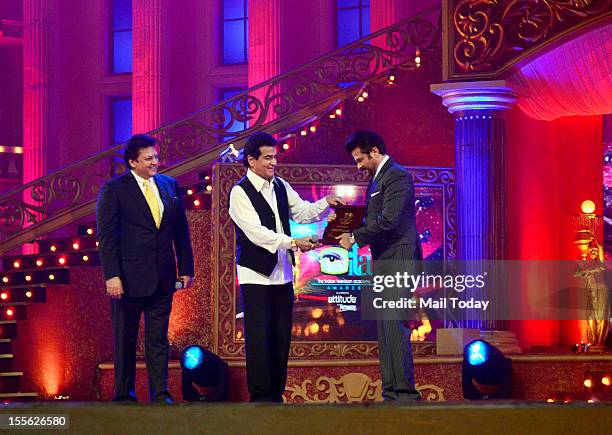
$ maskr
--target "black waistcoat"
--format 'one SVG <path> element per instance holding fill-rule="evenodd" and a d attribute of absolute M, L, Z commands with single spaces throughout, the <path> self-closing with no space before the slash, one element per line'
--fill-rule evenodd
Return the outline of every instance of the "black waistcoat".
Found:
<path fill-rule="evenodd" d="M 256 245 L 250 241 L 243 231 L 235 224 L 236 234 L 236 260 L 239 265 L 253 270 L 269 277 L 276 266 L 278 260 L 277 253 L 272 253 L 266 249 Z M 245 176 L 239 181 L 237 185 L 242 187 L 258 215 L 263 226 L 275 232 L 276 232 L 276 218 L 272 209 L 261 193 L 257 191 L 249 179 Z M 284 234 L 291 236 L 289 220 L 289 207 L 286 189 L 283 183 L 278 179 L 273 182 L 276 198 L 277 208 L 279 212 Z M 292 263 L 295 264 L 293 252 L 289 251 Z"/>

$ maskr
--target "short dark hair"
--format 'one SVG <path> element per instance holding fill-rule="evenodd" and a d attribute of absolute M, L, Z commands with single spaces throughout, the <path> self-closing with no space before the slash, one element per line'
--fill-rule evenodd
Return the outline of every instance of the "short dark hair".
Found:
<path fill-rule="evenodd" d="M 243 163 L 245 167 L 249 168 L 248 160 L 248 156 L 252 156 L 253 158 L 257 159 L 261 156 L 261 152 L 260 148 L 264 146 L 271 146 L 276 147 L 277 143 L 276 139 L 268 133 L 264 132 L 258 132 L 250 136 L 245 145 L 243 150 Z"/>
<path fill-rule="evenodd" d="M 131 169 L 129 162 L 129 160 L 137 160 L 138 156 L 140 152 L 140 149 L 149 147 L 157 145 L 157 140 L 151 136 L 144 134 L 134 134 L 128 141 L 124 153 L 124 159 L 127 170 Z"/>
<path fill-rule="evenodd" d="M 345 145 L 345 150 L 350 154 L 355 148 L 360 148 L 361 152 L 369 154 L 374 146 L 377 148 L 381 154 L 386 155 L 386 146 L 381 136 L 374 132 L 369 130 L 359 130 L 352 134 L 348 139 Z"/>

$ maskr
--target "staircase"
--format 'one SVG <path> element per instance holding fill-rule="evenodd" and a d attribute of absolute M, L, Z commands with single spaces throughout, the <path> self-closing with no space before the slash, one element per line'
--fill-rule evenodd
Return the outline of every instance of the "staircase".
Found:
<path fill-rule="evenodd" d="M 326 114 L 344 99 L 354 98 L 367 83 L 383 79 L 396 68 L 418 68 L 417 53 L 425 55 L 441 45 L 441 9 L 437 6 L 418 15 L 381 30 L 315 60 L 301 67 L 262 83 L 230 98 L 206 108 L 184 119 L 149 133 L 159 139 L 163 173 L 176 177 L 210 166 L 231 143 L 239 150 L 248 136 L 259 130 L 285 137 L 310 119 Z M 93 214 L 98 191 L 103 182 L 125 171 L 122 155 L 124 143 L 109 148 L 0 196 L 0 254 L 5 254 L 54 230 Z M 249 127 L 238 131 L 230 131 L 245 122 Z"/>
<path fill-rule="evenodd" d="M 159 172 L 175 177 L 206 169 L 219 159 L 219 154 L 231 144 L 237 149 L 241 149 L 248 136 L 262 130 L 283 138 L 294 133 L 311 120 L 331 113 L 345 99 L 358 97 L 368 83 L 384 80 L 396 70 L 418 68 L 417 53 L 425 54 L 440 48 L 441 28 L 440 6 L 365 37 L 299 68 L 265 82 L 181 120 L 151 132 L 159 141 L 163 169 Z M 27 319 L 28 304 L 45 303 L 50 285 L 55 292 L 58 286 L 70 284 L 70 266 L 100 266 L 93 224 L 80 226 L 75 237 L 41 240 L 47 233 L 77 222 L 94 213 L 98 190 L 105 181 L 125 171 L 122 154 L 124 143 L 109 148 L 0 196 L 0 252 L 3 256 L 0 277 L 0 401 L 22 401 L 37 398 L 37 392 L 21 392 L 20 379 L 23 375 L 13 364 L 12 341 L 17 337 L 19 321 Z M 207 195 L 202 186 L 184 187 L 185 208 L 193 208 L 194 198 L 204 199 Z M 16 248 L 35 240 L 39 254 L 17 255 Z M 231 131 L 236 124 L 248 122 L 248 128 L 238 131 Z"/>

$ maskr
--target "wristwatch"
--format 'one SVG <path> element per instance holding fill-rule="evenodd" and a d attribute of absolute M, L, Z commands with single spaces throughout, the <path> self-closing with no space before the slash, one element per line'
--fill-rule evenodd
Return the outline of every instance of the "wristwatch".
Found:
<path fill-rule="evenodd" d="M 297 252 L 298 251 L 298 247 L 295 239 L 293 238 L 292 237 L 291 242 L 290 248 L 293 252 Z"/>

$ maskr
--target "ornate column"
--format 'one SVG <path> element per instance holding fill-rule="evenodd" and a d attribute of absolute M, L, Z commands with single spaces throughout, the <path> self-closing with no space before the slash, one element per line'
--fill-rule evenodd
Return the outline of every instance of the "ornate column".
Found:
<path fill-rule="evenodd" d="M 167 61 L 166 38 L 167 0 L 133 0 L 133 50 L 132 97 L 133 133 L 145 133 L 162 126 L 165 119 L 165 108 L 168 76 L 165 66 Z"/>
<path fill-rule="evenodd" d="M 503 111 L 510 108 L 516 103 L 517 92 L 503 80 L 493 81 L 448 83 L 431 85 L 432 92 L 442 97 L 442 102 L 455 117 L 455 158 L 457 201 L 457 260 L 504 260 L 506 239 L 505 228 L 506 191 L 504 150 L 506 145 L 506 135 Z M 487 318 L 486 313 L 473 312 L 464 326 L 482 329 L 504 329 L 503 323 Z M 492 294 L 487 294 L 485 286 L 482 294 L 475 293 L 473 297 L 480 297 L 491 300 Z"/>
<path fill-rule="evenodd" d="M 55 27 L 51 25 L 51 15 L 50 6 L 54 0 L 24 0 L 23 5 L 23 99 L 23 144 L 24 148 L 23 163 L 23 184 L 27 183 L 45 175 L 47 166 L 47 153 L 49 145 L 50 119 L 51 110 L 50 85 L 50 36 Z"/>

